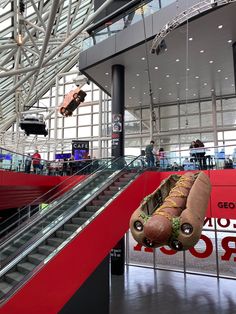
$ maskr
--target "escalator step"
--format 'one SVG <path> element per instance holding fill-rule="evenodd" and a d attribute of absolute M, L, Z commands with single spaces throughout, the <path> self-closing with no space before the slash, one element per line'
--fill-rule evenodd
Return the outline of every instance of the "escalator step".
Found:
<path fill-rule="evenodd" d="M 6 274 L 5 273 L 5 278 L 7 282 L 14 285 L 20 282 L 24 277 L 24 275 L 19 272 L 15 271 L 11 272 L 10 272 Z"/>
<path fill-rule="evenodd" d="M 62 243 L 64 242 L 64 239 L 57 237 L 51 237 L 47 239 L 47 243 L 51 246 L 54 246 L 56 248 Z"/>
<path fill-rule="evenodd" d="M 94 215 L 95 212 L 94 211 L 88 212 L 90 211 L 80 211 L 78 214 L 78 216 L 83 218 L 87 218 L 87 219 Z"/>
<path fill-rule="evenodd" d="M 114 191 L 118 191 L 119 190 L 117 186 L 112 185 L 112 186 L 109 187 L 109 190 Z"/>
<path fill-rule="evenodd" d="M 75 224 L 71 224 L 68 223 L 64 224 L 64 226 L 63 226 L 65 231 L 69 231 L 73 232 L 77 230 L 79 226 L 80 225 Z"/>
<path fill-rule="evenodd" d="M 128 182 L 117 181 L 113 183 L 114 185 L 120 187 L 124 187 L 127 183 Z"/>
<path fill-rule="evenodd" d="M 106 195 L 113 196 L 115 194 L 113 190 L 105 190 L 103 193 Z"/>
<path fill-rule="evenodd" d="M 28 261 L 36 265 L 40 264 L 44 259 L 45 261 L 46 256 L 38 253 L 32 253 L 34 254 L 29 254 L 27 258 L 28 258 Z"/>
<path fill-rule="evenodd" d="M 25 241 L 23 239 L 19 239 L 15 241 L 14 244 L 14 245 L 18 248 L 25 244 Z"/>
<path fill-rule="evenodd" d="M 56 232 L 56 236 L 59 238 L 63 239 L 67 239 L 72 233 L 72 232 L 64 230 L 59 230 L 57 231 Z"/>
<path fill-rule="evenodd" d="M 3 253 L 7 255 L 8 256 L 14 253 L 18 248 L 15 246 L 9 246 L 5 249 L 4 249 Z"/>
<path fill-rule="evenodd" d="M 13 286 L 10 284 L 6 282 L 0 281 L 0 298 L 2 297 L 11 290 Z"/>
<path fill-rule="evenodd" d="M 128 183 L 129 181 L 129 179 L 125 177 L 120 177 L 118 181 L 121 182 Z"/>
<path fill-rule="evenodd" d="M 3 261 L 9 256 L 7 255 L 6 255 L 2 253 L 1 252 L 0 259 L 0 264 L 1 266 L 1 261 Z"/>
<path fill-rule="evenodd" d="M 134 177 L 134 173 L 127 173 L 123 175 L 123 177 L 128 178 L 129 178 L 129 179 Z"/>
<path fill-rule="evenodd" d="M 91 205 L 87 205 L 85 208 L 86 211 L 92 212 L 96 212 L 100 207 L 100 206 Z"/>
<path fill-rule="evenodd" d="M 47 256 L 51 254 L 55 249 L 55 248 L 54 246 L 44 245 L 40 245 L 37 249 L 39 253 Z"/>
<path fill-rule="evenodd" d="M 31 263 L 27 262 L 22 262 L 24 263 L 19 263 L 17 266 L 17 270 L 21 273 L 25 275 L 32 271 L 35 267 L 35 265 Z"/>
<path fill-rule="evenodd" d="M 73 217 L 71 220 L 73 224 L 75 224 L 79 226 L 86 222 L 88 220 L 86 218 L 80 217 Z"/>
<path fill-rule="evenodd" d="M 102 194 L 103 195 L 99 195 L 98 198 L 99 200 L 106 201 L 110 200 L 111 196 L 110 198 L 110 195 L 106 195 Z"/>
<path fill-rule="evenodd" d="M 91 205 L 98 206 L 102 206 L 104 204 L 104 200 L 100 200 L 96 199 L 91 202 L 93 204 Z"/>

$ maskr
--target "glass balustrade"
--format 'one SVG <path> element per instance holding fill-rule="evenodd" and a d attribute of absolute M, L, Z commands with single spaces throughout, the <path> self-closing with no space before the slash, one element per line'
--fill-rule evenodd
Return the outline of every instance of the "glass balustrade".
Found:
<path fill-rule="evenodd" d="M 93 159 L 71 160 L 72 159 L 64 160 L 50 160 L 40 159 L 40 163 L 38 168 L 34 172 L 33 164 L 33 160 L 32 156 L 22 154 L 0 147 L 0 170 L 29 173 L 31 174 L 50 175 L 59 176 L 57 175 L 66 176 L 70 176 L 76 173 L 84 174 L 88 174 L 94 171 L 101 165 L 106 161 L 106 158 L 102 159 Z"/>
<path fill-rule="evenodd" d="M 176 1 L 171 0 L 153 1 L 155 0 L 149 2 L 141 7 L 137 9 L 133 9 L 128 12 L 123 12 L 114 18 L 108 21 L 104 22 L 104 25 L 99 27 L 97 30 L 93 31 L 93 33 L 90 37 L 86 38 L 83 42 L 83 51 L 110 37 L 114 35 L 132 25 L 142 20 L 142 11 L 145 18 L 146 17 L 158 11 L 162 8 Z"/>

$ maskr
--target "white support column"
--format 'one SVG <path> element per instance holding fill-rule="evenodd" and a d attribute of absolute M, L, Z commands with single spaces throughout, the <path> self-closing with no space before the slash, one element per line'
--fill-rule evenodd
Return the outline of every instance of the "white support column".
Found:
<path fill-rule="evenodd" d="M 212 92 L 211 96 L 212 98 L 212 116 L 213 126 L 213 130 L 214 146 L 217 147 L 218 145 L 217 128 L 217 119 L 216 102 L 216 97 L 215 92 Z M 218 149 L 216 147 L 215 149 L 215 153 L 217 153 Z"/>
<path fill-rule="evenodd" d="M 102 139 L 101 141 L 102 135 L 102 91 L 103 90 L 99 89 L 99 131 L 98 148 L 98 158 L 102 158 Z"/>
<path fill-rule="evenodd" d="M 60 73 L 58 76 L 57 74 L 56 81 L 55 100 L 55 112 L 54 110 L 55 114 L 54 127 L 54 157 L 56 153 L 57 134 L 58 130 L 58 110 L 59 94 L 59 81 L 61 77 Z"/>

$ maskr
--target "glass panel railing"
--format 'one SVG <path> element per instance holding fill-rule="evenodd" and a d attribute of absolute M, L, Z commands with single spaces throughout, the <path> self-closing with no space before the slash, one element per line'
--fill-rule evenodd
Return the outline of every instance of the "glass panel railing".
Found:
<path fill-rule="evenodd" d="M 119 15 L 104 21 L 104 24 L 97 29 L 92 31 L 92 35 L 83 41 L 83 51 L 110 37 L 114 35 L 132 25 L 142 20 L 142 11 L 144 18 L 152 14 L 176 1 L 172 0 L 168 0 L 156 1 L 153 0 L 139 7 L 140 8 L 131 9 L 125 12 L 117 13 Z"/>
<path fill-rule="evenodd" d="M 155 156 L 156 160 L 154 168 L 155 169 L 163 171 L 173 171 L 196 170 L 235 169 L 236 169 L 236 150 L 235 145 L 226 145 L 222 146 L 217 146 L 202 147 L 191 149 L 186 149 L 179 151 L 161 151 L 161 153 L 155 150 Z M 147 163 L 144 155 L 143 160 L 144 166 L 147 167 Z"/>
<path fill-rule="evenodd" d="M 57 176 L 70 176 L 84 168 L 84 174 L 90 173 L 96 169 L 99 165 L 99 161 L 96 159 L 87 159 L 73 160 L 72 155 L 68 158 L 57 160 L 48 160 L 40 158 L 37 163 L 37 166 L 34 165 L 34 160 L 33 155 L 28 154 L 26 155 L 9 150 L 5 148 L 0 147 L 0 170 L 12 171 L 17 172 L 22 172 L 30 174 L 50 175 Z M 85 166 L 90 165 L 90 168 Z"/>
<path fill-rule="evenodd" d="M 24 232 L 20 232 L 8 242 L 1 245 L 1 249 L 2 261 L 0 273 L 0 282 L 5 283 L 8 277 L 11 277 L 13 272 L 18 279 L 4 286 L 4 290 L 0 288 L 0 296 L 3 300 L 7 293 L 14 292 L 15 286 L 19 287 L 20 282 L 24 282 L 26 278 L 30 278 L 30 273 L 36 268 L 42 267 L 45 261 L 51 258 L 75 236 L 89 224 L 97 215 L 101 214 L 103 210 L 125 187 L 131 183 L 142 170 L 142 163 L 138 157 L 124 157 L 119 159 L 110 161 L 104 168 L 97 172 L 82 184 L 75 187 L 66 195 L 51 203 L 51 210 L 39 220 L 28 225 Z"/>

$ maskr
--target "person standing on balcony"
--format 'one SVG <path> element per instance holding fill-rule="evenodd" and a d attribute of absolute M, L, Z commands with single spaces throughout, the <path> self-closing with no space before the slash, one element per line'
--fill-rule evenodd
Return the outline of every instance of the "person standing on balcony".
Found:
<path fill-rule="evenodd" d="M 150 144 L 146 146 L 145 151 L 147 166 L 150 167 L 154 167 L 155 160 L 154 155 L 154 151 L 153 153 L 154 147 L 154 141 L 152 141 L 154 140 L 150 141 Z"/>
<path fill-rule="evenodd" d="M 26 158 L 25 161 L 25 171 L 26 173 L 30 173 L 31 166 L 32 160 L 31 155 L 30 157 L 30 153 L 28 153 Z"/>
<path fill-rule="evenodd" d="M 205 154 L 205 147 L 203 143 L 203 142 L 198 139 L 196 140 L 197 154 L 196 152 L 197 159 L 199 163 L 199 165 L 201 170 L 206 170 L 207 168 Z"/>
<path fill-rule="evenodd" d="M 39 173 L 40 171 L 40 166 L 41 156 L 38 151 L 37 149 L 33 155 L 32 154 L 32 159 L 33 169 L 34 173 Z"/>

